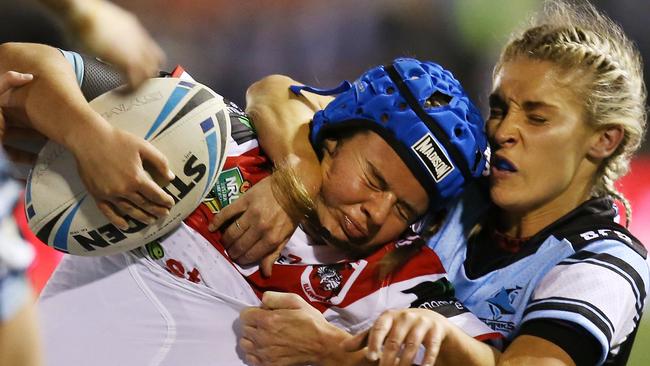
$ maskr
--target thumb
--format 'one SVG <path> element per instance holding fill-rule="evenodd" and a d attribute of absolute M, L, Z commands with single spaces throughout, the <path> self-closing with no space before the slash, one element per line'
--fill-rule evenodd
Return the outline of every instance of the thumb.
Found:
<path fill-rule="evenodd" d="M 348 338 L 341 342 L 341 346 L 345 352 L 352 352 L 357 351 L 362 349 L 367 346 L 369 330 L 367 330 Z"/>
<path fill-rule="evenodd" d="M 12 88 L 19 87 L 30 82 L 33 78 L 33 74 L 25 74 L 13 71 L 8 71 L 1 75 L 0 76 L 0 106 L 5 107 L 11 107 L 15 106 L 16 102 L 12 96 Z"/>
<path fill-rule="evenodd" d="M 263 308 L 270 310 L 287 309 L 298 309 L 311 308 L 311 306 L 303 299 L 298 295 L 293 293 L 285 293 L 270 291 L 266 291 L 263 295 L 262 300 Z"/>
<path fill-rule="evenodd" d="M 164 154 L 157 149 L 149 142 L 146 140 L 140 152 L 144 167 L 152 177 L 160 177 L 168 181 L 174 180 L 175 174 L 170 170 L 168 161 Z M 157 181 L 157 183 L 161 183 Z"/>

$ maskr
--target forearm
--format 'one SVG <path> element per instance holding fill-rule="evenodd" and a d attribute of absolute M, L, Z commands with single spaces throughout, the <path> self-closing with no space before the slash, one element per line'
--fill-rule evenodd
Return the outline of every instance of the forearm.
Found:
<path fill-rule="evenodd" d="M 315 112 L 323 108 L 332 98 L 308 94 L 297 96 L 290 92 L 289 85 L 300 84 L 287 76 L 271 75 L 253 84 L 247 91 L 247 113 L 251 118 L 258 133 L 258 138 L 262 147 L 267 155 L 277 164 L 287 164 L 299 173 L 308 191 L 314 195 L 320 188 L 320 165 L 317 157 L 309 140 L 309 124 Z"/>
<path fill-rule="evenodd" d="M 107 122 L 89 106 L 81 92 L 72 68 L 59 50 L 48 46 L 35 44 L 7 43 L 0 46 L 0 71 L 14 70 L 31 73 L 35 76 L 33 81 L 16 92 L 14 97 L 17 104 L 23 107 L 29 126 L 40 132 L 47 137 L 72 150 L 79 141 L 89 140 L 93 133 L 111 128 Z M 80 135 L 85 138 L 79 140 Z"/>
<path fill-rule="evenodd" d="M 436 364 L 440 366 L 449 365 L 496 365 L 501 353 L 496 349 L 484 343 L 473 338 L 468 335 L 458 327 L 452 326 L 450 330 L 450 334 L 446 337 L 441 346 L 440 352 Z"/>

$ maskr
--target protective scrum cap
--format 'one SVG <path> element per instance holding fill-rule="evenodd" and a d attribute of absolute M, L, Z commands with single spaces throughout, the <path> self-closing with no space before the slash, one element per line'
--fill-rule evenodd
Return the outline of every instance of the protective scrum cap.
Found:
<path fill-rule="evenodd" d="M 358 126 L 372 130 L 384 138 L 398 154 L 430 196 L 430 209 L 437 209 L 462 192 L 465 183 L 487 170 L 489 162 L 489 150 L 482 117 L 461 86 L 451 73 L 437 64 L 408 58 L 399 58 L 389 65 L 376 67 L 368 71 L 352 84 L 345 82 L 335 89 L 325 90 L 301 86 L 291 86 L 294 93 L 304 90 L 324 95 L 339 94 L 325 109 L 317 112 L 312 119 L 310 139 L 315 148 L 320 149 L 323 141 L 333 130 Z"/>

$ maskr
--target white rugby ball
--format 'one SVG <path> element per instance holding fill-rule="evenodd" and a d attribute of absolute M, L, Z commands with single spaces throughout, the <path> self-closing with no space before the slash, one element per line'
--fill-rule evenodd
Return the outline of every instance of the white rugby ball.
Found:
<path fill-rule="evenodd" d="M 25 195 L 25 209 L 30 227 L 40 240 L 58 250 L 67 253 L 86 256 L 105 255 L 133 249 L 158 238 L 173 229 L 199 205 L 202 199 L 215 183 L 225 160 L 225 149 L 231 129 L 228 108 L 222 97 L 200 84 L 175 78 L 150 79 L 134 93 L 128 94 L 115 90 L 107 92 L 90 102 L 91 107 L 113 125 L 148 140 L 167 157 L 171 169 L 177 177 L 164 190 L 174 197 L 175 204 L 167 217 L 161 218 L 149 226 L 129 217 L 130 228 L 122 231 L 109 222 L 96 206 L 95 201 L 87 192 L 78 173 L 73 155 L 62 146 L 53 142 L 48 142 L 39 154 L 37 161 L 28 178 Z"/>

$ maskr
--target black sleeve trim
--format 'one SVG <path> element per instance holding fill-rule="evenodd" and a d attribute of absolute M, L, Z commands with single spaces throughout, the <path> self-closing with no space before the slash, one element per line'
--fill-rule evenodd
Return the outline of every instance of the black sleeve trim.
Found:
<path fill-rule="evenodd" d="M 555 344 L 561 348 L 570 356 L 577 366 L 588 365 L 594 366 L 599 360 L 602 350 L 600 343 L 592 335 L 582 328 L 569 322 L 557 320 L 541 319 L 536 319 L 528 321 L 522 325 L 519 335 L 530 335 L 542 338 Z"/>
<path fill-rule="evenodd" d="M 82 92 L 87 100 L 90 101 L 102 94 L 119 86 L 126 84 L 126 81 L 123 77 L 120 72 L 113 67 L 101 61 L 96 58 L 85 55 L 81 55 L 84 65 L 83 79 L 81 85 Z"/>

